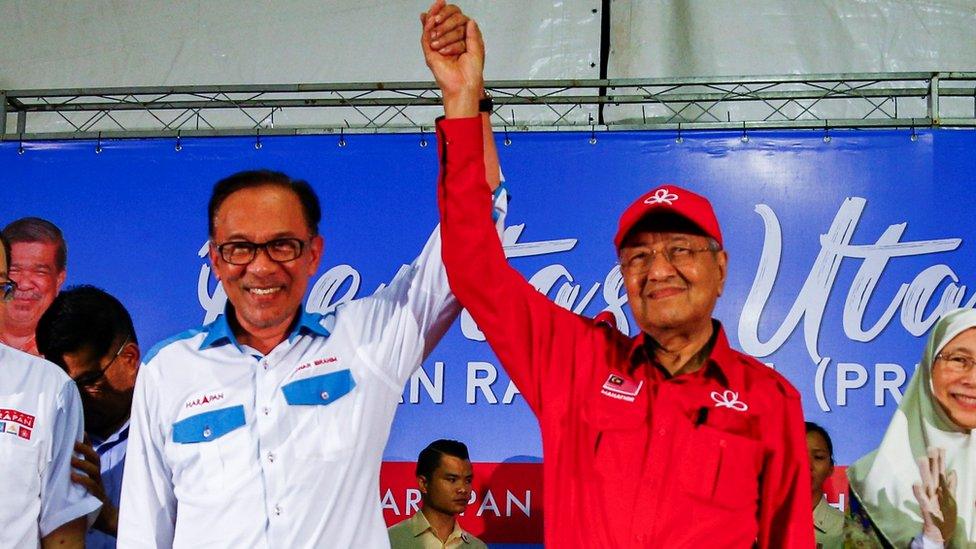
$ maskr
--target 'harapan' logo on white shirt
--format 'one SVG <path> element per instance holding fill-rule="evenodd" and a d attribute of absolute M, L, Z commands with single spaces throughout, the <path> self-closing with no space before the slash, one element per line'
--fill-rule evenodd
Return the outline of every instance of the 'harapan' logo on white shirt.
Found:
<path fill-rule="evenodd" d="M 188 409 L 205 405 L 220 401 L 224 399 L 224 392 L 209 392 L 186 401 L 184 405 L 184 409 Z"/>
<path fill-rule="evenodd" d="M 35 416 L 13 409 L 4 409 L 0 408 L 0 434 L 7 434 L 19 437 L 26 440 L 30 440 L 35 421 Z"/>

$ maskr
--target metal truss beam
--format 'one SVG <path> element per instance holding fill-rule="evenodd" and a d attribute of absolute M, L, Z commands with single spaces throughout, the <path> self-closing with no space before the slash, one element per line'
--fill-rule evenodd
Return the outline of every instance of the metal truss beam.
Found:
<path fill-rule="evenodd" d="M 784 128 L 976 127 L 976 72 L 906 72 L 900 73 L 836 74 L 709 78 L 492 81 L 485 83 L 495 100 L 494 124 L 507 131 L 710 130 Z M 428 131 L 439 110 L 440 94 L 432 82 L 391 82 L 385 83 L 195 86 L 68 89 L 0 90 L 0 139 L 9 140 L 244 135 L 284 135 L 330 133 L 388 133 Z M 10 132 L 7 116 L 16 118 L 16 132 Z"/>

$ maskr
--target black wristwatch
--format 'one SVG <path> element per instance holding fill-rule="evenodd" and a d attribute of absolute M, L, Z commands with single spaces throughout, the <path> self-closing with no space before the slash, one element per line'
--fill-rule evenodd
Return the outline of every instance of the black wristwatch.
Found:
<path fill-rule="evenodd" d="M 491 95 L 485 90 L 485 96 L 479 100 L 479 112 L 484 113 L 489 113 L 493 112 L 493 99 Z"/>

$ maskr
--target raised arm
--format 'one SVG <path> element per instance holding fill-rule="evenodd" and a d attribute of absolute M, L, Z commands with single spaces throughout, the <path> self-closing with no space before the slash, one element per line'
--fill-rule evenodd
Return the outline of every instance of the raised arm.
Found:
<path fill-rule="evenodd" d="M 445 4 L 444 0 L 437 0 L 420 16 L 422 27 L 422 46 L 428 65 L 439 60 L 450 61 L 465 53 L 467 48 L 466 35 L 467 24 L 470 19 L 455 5 Z M 500 164 L 490 120 L 491 112 L 479 112 L 481 119 L 486 180 L 491 190 L 495 191 L 501 182 Z M 478 87 L 478 100 L 488 97 L 483 84 Z M 483 60 L 484 46 L 480 49 Z"/>
<path fill-rule="evenodd" d="M 483 86 L 484 47 L 479 29 L 473 20 L 467 23 L 465 52 L 454 57 L 436 56 L 425 36 L 421 41 L 427 63 L 442 91 L 446 117 L 438 125 L 441 160 L 438 194 L 442 225 L 444 260 L 451 288 L 485 334 L 491 346 L 529 403 L 538 413 L 542 404 L 541 384 L 545 382 L 552 394 L 565 395 L 571 380 L 572 369 L 557 370 L 552 365 L 553 349 L 551 343 L 556 332 L 564 333 L 561 342 L 573 337 L 568 332 L 582 329 L 585 321 L 554 304 L 528 284 L 522 276 L 507 264 L 502 246 L 491 222 L 491 193 L 485 182 L 486 177 L 484 120 L 479 117 L 478 102 Z"/>
<path fill-rule="evenodd" d="M 361 315 L 360 324 L 381 329 L 360 331 L 361 354 L 372 359 L 373 369 L 383 377 L 393 389 L 399 390 L 408 377 L 418 368 L 457 317 L 460 307 L 448 284 L 442 258 L 442 232 L 439 226 L 433 231 L 420 254 L 411 264 L 401 267 L 389 285 L 357 305 L 355 310 Z M 457 7 L 438 0 L 421 17 L 426 55 L 432 58 L 452 58 L 465 50 L 465 32 L 468 19 Z M 500 194 L 495 201 L 497 232 L 502 230 L 508 197 Z M 492 158 L 494 189 L 499 181 L 497 154 L 493 142 L 485 144 L 484 152 Z M 486 113 L 482 118 L 482 123 L 491 134 Z"/>

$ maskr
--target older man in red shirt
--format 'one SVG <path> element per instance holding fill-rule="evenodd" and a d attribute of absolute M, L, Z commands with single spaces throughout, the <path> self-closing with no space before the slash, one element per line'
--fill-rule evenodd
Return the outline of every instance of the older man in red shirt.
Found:
<path fill-rule="evenodd" d="M 484 48 L 473 21 L 467 26 L 467 52 L 452 58 L 431 55 L 427 36 L 422 41 L 427 61 L 443 93 L 446 118 L 438 123 L 442 169 L 438 187 L 444 260 L 452 290 L 476 320 L 500 360 L 539 419 L 544 453 L 545 543 L 552 547 L 813 547 L 814 541 L 809 503 L 809 478 L 800 395 L 785 378 L 752 358 L 731 349 L 721 324 L 711 316 L 726 279 L 727 258 L 718 222 L 708 199 L 673 185 L 661 186 L 638 198 L 622 215 L 615 240 L 630 305 L 641 333 L 635 338 L 556 306 L 507 264 L 491 219 L 491 196 L 485 181 L 478 99 L 481 90 Z"/>

